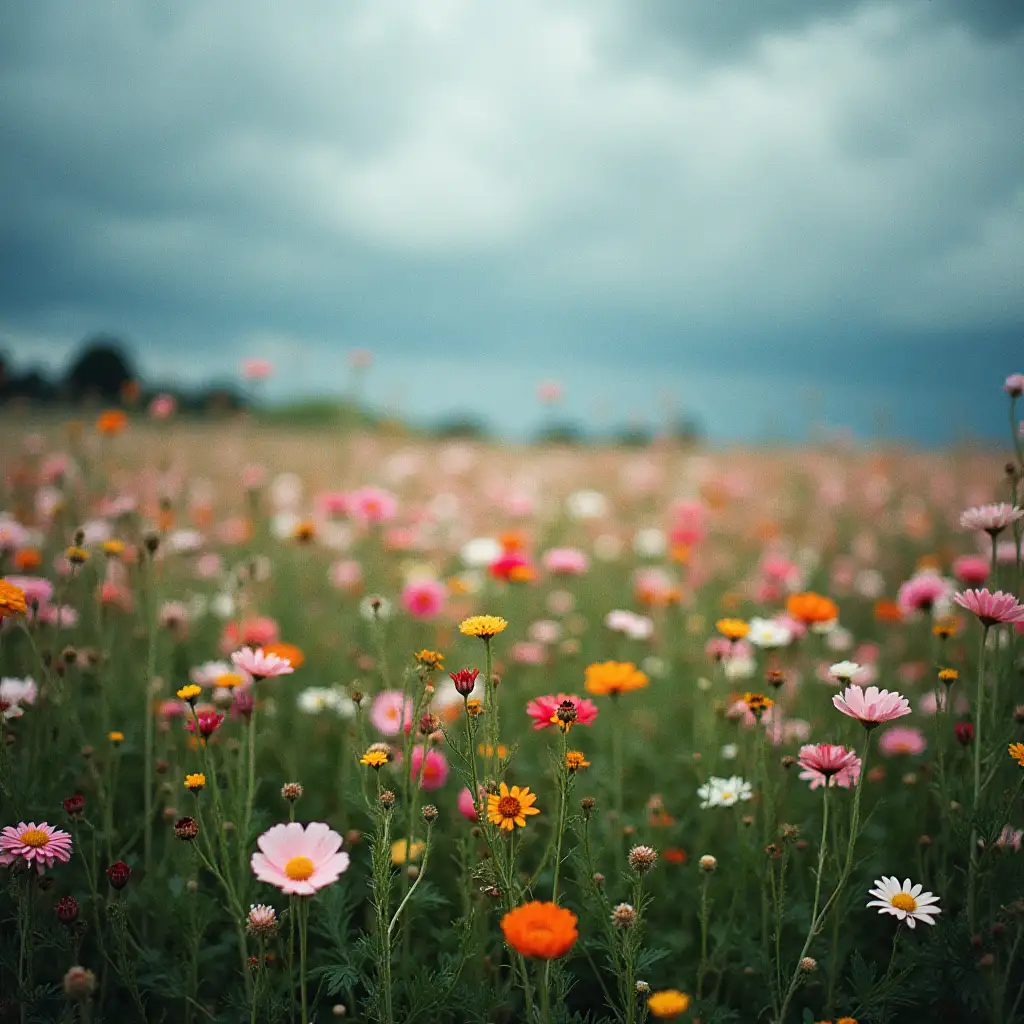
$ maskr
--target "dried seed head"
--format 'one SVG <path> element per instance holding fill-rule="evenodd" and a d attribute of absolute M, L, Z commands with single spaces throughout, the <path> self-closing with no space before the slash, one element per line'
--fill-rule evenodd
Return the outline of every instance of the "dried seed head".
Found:
<path fill-rule="evenodd" d="M 390 790 L 383 790 L 379 796 L 379 802 L 382 807 L 386 809 L 391 809 L 395 806 L 396 798 L 394 792 Z"/>
<path fill-rule="evenodd" d="M 637 845 L 630 850 L 628 856 L 628 861 L 630 868 L 638 874 L 644 874 L 653 868 L 657 859 L 657 852 L 651 847 L 644 845 Z"/>
<path fill-rule="evenodd" d="M 812 972 L 817 969 L 817 961 L 813 958 L 805 955 L 799 962 L 800 969 L 808 973 Z"/>
<path fill-rule="evenodd" d="M 712 872 L 716 870 L 718 865 L 717 859 L 711 855 L 703 855 L 699 861 L 699 867 L 702 872 Z"/>
<path fill-rule="evenodd" d="M 283 785 L 281 791 L 281 797 L 290 803 L 296 802 L 303 794 L 303 788 L 301 784 L 296 782 L 290 782 Z"/>
<path fill-rule="evenodd" d="M 636 922 L 637 915 L 633 906 L 627 903 L 620 903 L 614 907 L 611 915 L 611 919 L 614 926 L 619 929 L 627 929 L 632 927 Z"/>
<path fill-rule="evenodd" d="M 422 810 L 422 816 L 425 822 L 429 825 L 433 824 L 437 819 L 439 813 L 437 807 L 431 804 L 427 804 Z"/>

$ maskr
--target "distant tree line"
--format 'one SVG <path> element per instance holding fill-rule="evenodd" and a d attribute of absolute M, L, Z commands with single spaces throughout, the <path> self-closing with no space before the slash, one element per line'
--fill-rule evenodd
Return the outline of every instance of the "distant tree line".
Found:
<path fill-rule="evenodd" d="M 117 338 L 106 335 L 96 335 L 83 342 L 77 355 L 62 374 L 51 375 L 38 366 L 20 370 L 13 365 L 6 353 L 0 352 L 0 404 L 64 405 L 143 404 L 160 394 L 172 395 L 180 411 L 206 411 L 239 409 L 245 405 L 244 395 L 235 387 L 228 384 L 213 383 L 193 389 L 184 389 L 177 385 L 143 381 L 137 373 L 123 343 Z"/>

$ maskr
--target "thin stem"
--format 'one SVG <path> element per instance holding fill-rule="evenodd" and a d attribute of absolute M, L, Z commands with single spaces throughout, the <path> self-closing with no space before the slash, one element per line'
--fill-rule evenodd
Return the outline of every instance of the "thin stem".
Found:
<path fill-rule="evenodd" d="M 567 775 L 568 771 L 566 759 L 568 747 L 567 732 L 562 730 L 560 741 L 560 762 L 558 766 L 558 774 L 560 794 L 559 814 L 558 819 L 551 903 L 557 903 L 559 878 L 562 855 L 562 848 L 568 797 L 568 782 Z"/>
<path fill-rule="evenodd" d="M 309 899 L 305 897 L 299 897 L 300 958 L 300 984 L 301 1016 L 302 1024 L 307 1024 L 310 1019 L 308 1010 L 307 993 L 307 942 L 309 909 L 308 905 Z"/>
<path fill-rule="evenodd" d="M 978 664 L 978 675 L 975 716 L 973 791 L 973 814 L 977 817 L 979 800 L 981 789 L 981 735 L 986 646 L 989 627 L 984 624 L 981 637 Z M 972 935 L 975 930 L 975 909 L 978 860 L 977 824 L 971 830 L 969 857 L 967 905 L 969 929 Z"/>
<path fill-rule="evenodd" d="M 708 903 L 707 897 L 710 873 L 705 871 L 702 875 L 699 918 L 701 935 L 700 962 L 698 968 L 696 987 L 697 1000 L 702 999 L 704 980 L 707 970 L 708 924 L 709 926 Z"/>
<path fill-rule="evenodd" d="M 394 914 L 388 926 L 387 932 L 390 936 L 407 904 L 424 876 L 430 850 L 431 830 L 428 825 L 426 842 L 420 867 L 415 880 Z M 407 856 L 410 851 L 407 840 Z"/>

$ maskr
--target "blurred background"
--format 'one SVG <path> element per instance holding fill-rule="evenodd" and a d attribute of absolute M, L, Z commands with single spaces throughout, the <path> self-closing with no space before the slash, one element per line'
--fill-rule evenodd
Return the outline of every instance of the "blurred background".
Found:
<path fill-rule="evenodd" d="M 778 0 L 772 3 L 599 0 L 502 4 L 452 0 L 85 4 L 39 1 L 5 7 L 0 34 L 0 401 L 19 410 L 171 395 L 183 413 L 256 406 L 265 416 L 317 425 L 385 417 L 443 433 L 488 432 L 503 439 L 610 438 L 638 443 L 664 431 L 717 443 L 801 442 L 820 432 L 933 446 L 996 437 L 1006 430 L 1002 381 L 1019 363 L 1024 327 L 1024 5 L 1010 0 Z"/>

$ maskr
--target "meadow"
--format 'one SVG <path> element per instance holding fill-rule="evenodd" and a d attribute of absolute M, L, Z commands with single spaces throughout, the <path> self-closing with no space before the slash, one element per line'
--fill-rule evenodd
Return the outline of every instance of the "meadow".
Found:
<path fill-rule="evenodd" d="M 110 409 L 68 423 L 5 417 L 0 540 L 0 883 L 0 1020 L 119 1022 L 619 1022 L 998 1022 L 1024 1021 L 1024 616 L 1021 557 L 1023 465 L 1018 406 L 1024 378 L 1014 374 L 991 398 L 1010 408 L 1006 446 L 938 452 L 836 443 L 800 448 L 696 450 L 664 438 L 644 449 L 509 446 L 356 430 L 292 430 L 244 416 L 215 423 L 174 418 L 172 408 Z"/>

